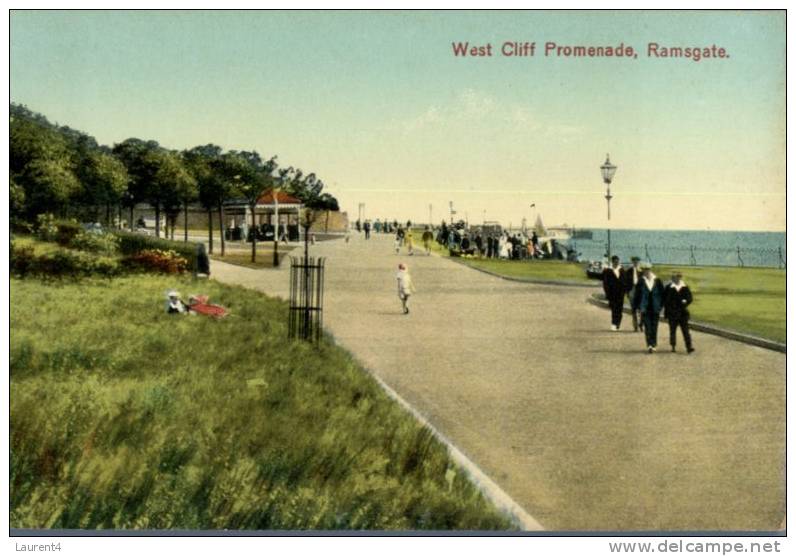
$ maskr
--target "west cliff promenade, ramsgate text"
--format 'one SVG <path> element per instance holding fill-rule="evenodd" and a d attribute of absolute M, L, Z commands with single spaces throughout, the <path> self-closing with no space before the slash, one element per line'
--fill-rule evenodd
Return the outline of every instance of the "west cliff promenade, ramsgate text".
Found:
<path fill-rule="evenodd" d="M 615 58 L 638 59 L 638 53 L 634 47 L 621 42 L 616 45 L 564 45 L 551 41 L 539 45 L 538 52 L 546 57 L 567 58 Z M 503 57 L 535 57 L 537 53 L 537 43 L 532 41 L 504 41 L 499 48 L 494 48 L 492 43 L 475 44 L 468 41 L 451 42 L 453 55 L 457 57 L 471 57 L 478 58 L 498 56 Z M 656 42 L 648 42 L 646 50 L 647 57 L 657 59 L 675 59 L 680 58 L 698 62 L 705 59 L 723 59 L 731 57 L 725 48 L 713 44 L 709 46 L 676 46 L 662 45 Z"/>

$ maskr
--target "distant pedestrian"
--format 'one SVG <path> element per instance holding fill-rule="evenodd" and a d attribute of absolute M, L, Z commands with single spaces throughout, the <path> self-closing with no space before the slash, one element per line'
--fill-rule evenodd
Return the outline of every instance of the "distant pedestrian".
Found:
<path fill-rule="evenodd" d="M 618 256 L 611 257 L 611 267 L 603 270 L 603 289 L 611 310 L 611 330 L 618 331 L 621 324 L 624 301 L 626 290 L 626 278 Z"/>
<path fill-rule="evenodd" d="M 693 297 L 689 287 L 685 283 L 682 279 L 682 273 L 674 270 L 671 283 L 667 284 L 665 288 L 664 301 L 664 316 L 668 320 L 670 335 L 670 343 L 672 352 L 676 352 L 676 333 L 678 325 L 681 329 L 688 355 L 694 351 L 688 323 L 690 317 L 688 307 L 693 302 Z"/>
<path fill-rule="evenodd" d="M 368 240 L 370 239 L 371 225 L 370 221 L 365 221 L 363 227 L 365 235 L 365 239 Z"/>
<path fill-rule="evenodd" d="M 431 244 L 433 240 L 433 234 L 429 228 L 429 226 L 425 226 L 425 229 L 423 233 L 422 238 L 423 244 L 427 255 L 430 255 L 431 249 Z"/>
<path fill-rule="evenodd" d="M 411 229 L 407 229 L 406 233 L 405 234 L 404 240 L 407 247 L 408 255 L 413 255 L 413 235 Z"/>
<path fill-rule="evenodd" d="M 629 301 L 631 306 L 633 326 L 634 331 L 639 331 L 639 325 L 638 308 L 633 305 L 636 290 L 642 275 L 642 271 L 640 267 L 640 258 L 635 256 L 631 258 L 632 265 L 630 269 L 626 270 L 625 275 L 625 287 Z"/>
<path fill-rule="evenodd" d="M 501 235 L 498 241 L 499 258 L 503 259 L 508 260 L 510 256 L 510 244 L 508 240 L 507 236 Z"/>
<path fill-rule="evenodd" d="M 634 303 L 638 308 L 644 323 L 644 329 L 647 349 L 650 354 L 657 350 L 657 331 L 660 314 L 664 303 L 664 287 L 660 279 L 656 277 L 652 270 L 651 264 L 643 262 L 641 266 L 643 274 L 635 294 Z"/>
<path fill-rule="evenodd" d="M 415 291 L 409 271 L 405 264 L 401 263 L 398 266 L 398 271 L 396 276 L 398 293 L 399 298 L 401 301 L 404 315 L 409 313 L 408 302 L 410 296 Z"/>

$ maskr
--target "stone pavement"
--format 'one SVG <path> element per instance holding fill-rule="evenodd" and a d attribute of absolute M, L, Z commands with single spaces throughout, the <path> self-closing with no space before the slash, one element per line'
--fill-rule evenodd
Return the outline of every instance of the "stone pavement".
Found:
<path fill-rule="evenodd" d="M 627 331 L 630 319 L 623 320 L 624 331 L 610 332 L 609 312 L 586 303 L 589 289 L 516 283 L 490 276 L 437 256 L 394 254 L 391 236 L 375 236 L 369 241 L 354 233 L 349 244 L 337 239 L 312 246 L 311 256 L 327 256 L 324 324 L 335 340 L 414 407 L 547 529 L 610 530 L 771 530 L 779 528 L 784 515 L 785 415 L 785 355 L 704 334 L 694 333 L 696 354 L 668 353 L 668 326 L 660 325 L 658 354 L 645 353 L 643 335 Z M 212 261 L 212 278 L 287 298 L 289 268 L 254 270 Z M 394 277 L 399 261 L 408 263 L 417 291 L 410 301 L 411 314 L 402 315 Z"/>

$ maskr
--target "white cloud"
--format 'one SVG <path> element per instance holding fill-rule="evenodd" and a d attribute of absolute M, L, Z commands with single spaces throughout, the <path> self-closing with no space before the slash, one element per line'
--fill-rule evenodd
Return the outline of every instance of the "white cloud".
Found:
<path fill-rule="evenodd" d="M 529 131 L 569 139 L 585 132 L 585 127 L 564 122 L 543 123 L 529 107 L 517 104 L 506 105 L 484 92 L 468 88 L 457 94 L 452 102 L 446 105 L 433 105 L 418 115 L 402 122 L 392 122 L 388 127 L 402 132 L 407 135 L 427 129 L 431 129 L 462 123 L 474 125 L 488 120 L 505 122 L 509 129 Z"/>

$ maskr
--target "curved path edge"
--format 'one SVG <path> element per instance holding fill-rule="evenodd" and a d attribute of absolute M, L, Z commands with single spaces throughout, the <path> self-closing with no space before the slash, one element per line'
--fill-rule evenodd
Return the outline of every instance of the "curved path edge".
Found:
<path fill-rule="evenodd" d="M 728 339 L 771 350 L 783 353 L 786 353 L 786 344 L 767 339 L 722 328 L 712 325 L 695 321 L 690 321 L 689 324 L 690 329 L 697 331 L 722 337 Z M 608 309 L 608 302 L 600 298 L 600 294 L 593 294 L 586 299 L 590 303 L 596 306 Z M 626 304 L 623 309 L 624 314 L 632 314 L 631 310 Z"/>
<path fill-rule="evenodd" d="M 469 458 L 432 424 L 425 417 L 379 377 L 360 363 L 360 364 L 388 395 L 412 415 L 419 422 L 430 430 L 437 440 L 446 446 L 454 462 L 467 472 L 471 480 L 480 491 L 499 509 L 508 514 L 523 531 L 544 531 L 544 527 L 514 500 L 490 478 Z M 331 336 L 328 331 L 326 336 Z"/>

